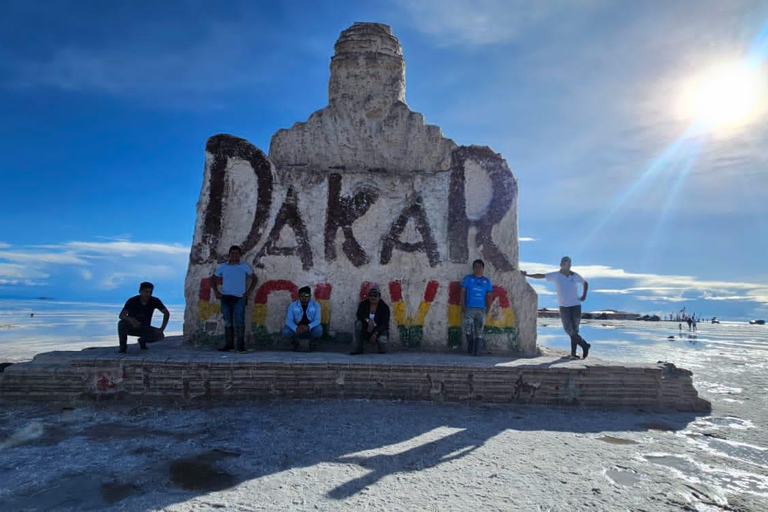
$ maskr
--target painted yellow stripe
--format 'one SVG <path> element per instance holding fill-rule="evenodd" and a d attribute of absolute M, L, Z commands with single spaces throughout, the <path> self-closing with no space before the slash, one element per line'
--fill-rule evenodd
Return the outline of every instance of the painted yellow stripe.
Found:
<path fill-rule="evenodd" d="M 415 322 L 416 325 L 423 326 L 425 323 L 425 318 L 430 309 L 431 305 L 431 302 L 422 301 L 419 306 Z"/>
<path fill-rule="evenodd" d="M 496 318 L 492 317 L 491 313 L 489 310 L 486 320 L 486 325 L 490 327 L 515 327 L 515 316 L 514 311 L 510 308 L 501 308 L 501 316 Z"/>
<path fill-rule="evenodd" d="M 448 305 L 448 327 L 462 327 L 461 306 L 457 305 Z"/>
<path fill-rule="evenodd" d="M 398 325 L 405 325 L 406 317 L 406 305 L 404 301 L 393 302 L 393 308 L 394 312 L 395 320 Z"/>
<path fill-rule="evenodd" d="M 257 325 L 262 325 L 266 324 L 267 314 L 267 304 L 255 304 L 253 309 L 252 318 L 253 322 Z"/>
<path fill-rule="evenodd" d="M 213 303 L 201 300 L 198 304 L 198 316 L 201 321 L 206 321 L 211 318 L 221 313 L 220 307 L 220 303 Z"/>
<path fill-rule="evenodd" d="M 317 300 L 321 308 L 321 324 L 329 324 L 330 318 L 330 304 L 329 300 Z"/>

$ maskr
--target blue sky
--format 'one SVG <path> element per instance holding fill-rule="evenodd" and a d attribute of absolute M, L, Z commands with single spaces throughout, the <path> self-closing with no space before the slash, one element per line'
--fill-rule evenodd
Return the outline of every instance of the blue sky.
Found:
<path fill-rule="evenodd" d="M 0 28 L 0 167 L 3 192 L 0 204 L 0 296 L 115 301 L 134 293 L 138 280 L 154 280 L 157 294 L 169 303 L 183 303 L 183 282 L 201 183 L 206 138 L 217 133 L 238 134 L 267 151 L 272 133 L 305 118 L 326 104 L 329 62 L 338 33 L 357 20 L 389 23 L 405 49 L 408 104 L 459 144 L 487 144 L 506 158 L 518 178 L 521 267 L 530 271 L 554 269 L 561 255 L 568 253 L 593 290 L 586 309 L 614 308 L 665 313 L 680 309 L 735 319 L 768 317 L 768 271 L 763 263 L 768 243 L 768 116 L 761 113 L 742 125 L 680 141 L 693 119 L 679 108 L 686 84 L 712 66 L 767 52 L 768 5 L 763 1 L 731 0 L 612 2 L 599 0 L 534 2 L 518 1 L 206 2 L 5 2 Z M 556 305 L 551 289 L 539 285 L 541 307 Z M 762 59 L 757 70 L 764 82 L 768 71 Z"/>

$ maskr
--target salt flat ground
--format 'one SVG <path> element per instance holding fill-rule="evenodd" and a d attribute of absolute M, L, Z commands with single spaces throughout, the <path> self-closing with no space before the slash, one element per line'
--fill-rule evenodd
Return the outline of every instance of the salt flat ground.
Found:
<path fill-rule="evenodd" d="M 561 408 L 371 401 L 290 401 L 221 403 L 194 407 L 151 407 L 114 403 L 68 407 L 49 405 L 5 405 L 0 412 L 0 510 L 411 510 L 768 510 L 768 327 L 738 324 L 700 325 L 698 333 L 679 332 L 677 324 L 595 321 L 582 329 L 601 359 L 644 362 L 666 360 L 694 371 L 694 381 L 701 394 L 713 402 L 711 416 Z M 563 349 L 567 344 L 556 320 L 540 321 L 539 343 Z M 17 342 L 0 338 L 0 362 L 19 352 Z"/>

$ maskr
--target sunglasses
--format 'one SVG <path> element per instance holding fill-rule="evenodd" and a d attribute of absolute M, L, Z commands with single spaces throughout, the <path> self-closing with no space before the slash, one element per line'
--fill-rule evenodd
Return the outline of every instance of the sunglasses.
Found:
<path fill-rule="evenodd" d="M 310 297 L 310 294 L 302 293 L 304 294 L 300 294 L 300 297 L 305 297 L 303 298 Z"/>
<path fill-rule="evenodd" d="M 369 293 L 369 296 L 372 297 L 379 297 L 380 295 L 379 293 L 373 292 L 374 293 Z"/>

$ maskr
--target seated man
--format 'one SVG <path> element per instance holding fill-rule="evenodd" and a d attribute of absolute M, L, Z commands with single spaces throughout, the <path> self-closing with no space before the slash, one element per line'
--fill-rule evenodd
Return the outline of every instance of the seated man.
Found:
<path fill-rule="evenodd" d="M 290 339 L 293 351 L 297 351 L 299 347 L 299 339 L 309 339 L 309 352 L 313 351 L 317 349 L 317 344 L 323 333 L 323 330 L 320 324 L 321 316 L 321 307 L 317 302 L 311 299 L 311 291 L 310 287 L 306 286 L 299 289 L 299 299 L 293 302 L 288 306 L 285 325 L 281 333 L 284 338 Z"/>
<path fill-rule="evenodd" d="M 388 306 L 381 298 L 379 288 L 374 286 L 368 291 L 368 298 L 360 303 L 357 312 L 355 326 L 355 346 L 353 350 L 350 354 L 353 355 L 363 354 L 365 341 L 376 344 L 379 353 L 386 353 L 386 348 L 388 341 L 389 332 L 390 310 Z"/>
<path fill-rule="evenodd" d="M 138 342 L 141 349 L 147 349 L 146 343 L 164 339 L 164 331 L 169 321 L 170 313 L 160 299 L 152 296 L 154 285 L 148 282 L 141 282 L 139 289 L 139 294 L 127 300 L 119 316 L 120 320 L 118 324 L 119 348 L 119 353 L 127 353 L 127 335 L 138 336 Z M 157 328 L 150 325 L 155 308 L 164 314 L 161 327 Z"/>

